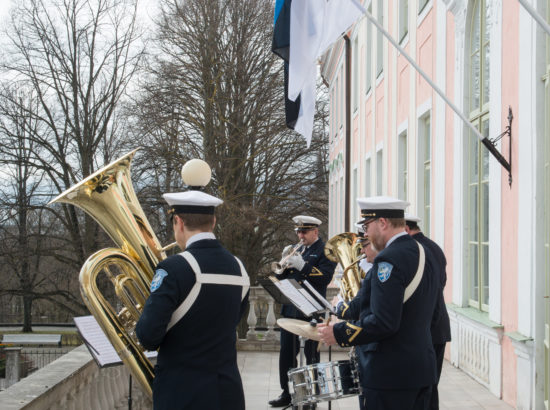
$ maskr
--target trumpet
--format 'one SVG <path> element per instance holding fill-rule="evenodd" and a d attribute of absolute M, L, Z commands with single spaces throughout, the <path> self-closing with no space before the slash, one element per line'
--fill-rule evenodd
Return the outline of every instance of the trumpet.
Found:
<path fill-rule="evenodd" d="M 281 275 L 282 274 L 284 270 L 288 268 L 288 259 L 292 256 L 296 254 L 298 250 L 302 245 L 302 244 L 303 243 L 299 242 L 285 255 L 283 255 L 282 259 L 278 262 L 274 262 L 271 264 L 271 268 L 273 272 L 277 275 Z"/>

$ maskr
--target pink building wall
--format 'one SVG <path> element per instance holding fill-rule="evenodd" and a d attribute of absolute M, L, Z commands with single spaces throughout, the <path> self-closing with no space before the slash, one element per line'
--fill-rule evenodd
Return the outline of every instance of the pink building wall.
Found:
<path fill-rule="evenodd" d="M 383 77 L 376 79 L 376 64 L 373 64 L 372 92 L 365 98 L 365 46 L 361 43 L 360 75 L 358 76 L 360 91 L 359 107 L 352 120 L 352 168 L 358 166 L 360 183 L 364 184 L 364 158 L 369 152 L 371 160 L 371 194 L 376 195 L 377 162 L 376 147 L 383 146 L 383 191 L 389 195 L 395 195 L 397 163 L 396 146 L 398 128 L 407 120 L 408 143 L 410 166 L 417 166 L 418 120 L 416 110 L 430 102 L 433 170 L 431 184 L 432 216 L 430 237 L 442 239 L 447 261 L 447 282 L 444 292 L 446 302 L 453 305 L 448 310 L 456 309 L 455 317 L 471 319 L 466 311 L 475 309 L 467 307 L 468 281 L 468 265 L 461 260 L 467 258 L 467 250 L 462 242 L 468 239 L 461 232 L 466 227 L 457 224 L 458 219 L 465 223 L 467 188 L 456 186 L 457 182 L 468 183 L 456 173 L 466 172 L 463 162 L 467 153 L 458 153 L 469 133 L 460 129 L 465 126 L 449 106 L 440 103 L 439 97 L 431 87 L 385 39 Z M 514 119 L 512 126 L 512 142 L 513 184 L 508 186 L 508 173 L 499 164 L 495 166 L 496 159 L 490 155 L 492 177 L 496 168 L 500 174 L 500 187 L 496 188 L 497 196 L 493 196 L 497 180 L 491 182 L 491 213 L 497 206 L 500 220 L 491 217 L 492 232 L 496 223 L 499 238 L 491 241 L 491 259 L 496 256 L 498 263 L 490 264 L 490 275 L 492 283 L 500 284 L 500 288 L 491 288 L 490 314 L 479 312 L 490 325 L 481 320 L 473 328 L 481 333 L 486 331 L 498 336 L 491 340 L 500 363 L 487 362 L 487 366 L 498 369 L 498 384 L 492 372 L 490 382 L 484 381 L 495 394 L 501 394 L 504 401 L 513 406 L 518 402 L 518 383 L 522 382 L 518 378 L 517 338 L 513 341 L 507 333 L 518 332 L 519 306 L 518 286 L 522 278 L 518 268 L 520 262 L 518 254 L 520 229 L 519 200 L 519 113 L 520 87 L 523 83 L 520 74 L 520 32 L 521 5 L 517 2 L 490 3 L 499 15 L 491 15 L 499 30 L 491 30 L 491 86 L 496 86 L 495 80 L 500 72 L 500 88 L 491 92 L 491 126 L 489 138 L 494 138 L 504 131 L 508 123 L 508 105 L 512 108 Z M 414 26 L 421 17 L 410 16 L 409 39 L 405 43 L 405 50 L 412 54 L 420 66 L 432 80 L 437 81 L 443 64 L 446 78 L 442 87 L 447 97 L 461 108 L 464 102 L 455 99 L 469 96 L 465 79 L 468 75 L 469 56 L 467 48 L 468 35 L 470 14 L 442 2 L 432 1 L 426 14 L 418 26 Z M 397 2 L 384 4 L 387 13 L 384 17 L 387 30 L 396 37 Z M 503 137 L 498 148 L 508 160 L 508 138 Z M 343 138 L 338 138 L 332 156 L 345 151 Z M 418 188 L 413 186 L 409 200 L 414 203 Z M 445 24 L 445 36 L 438 36 L 439 23 Z M 372 52 L 376 62 L 376 41 L 373 41 Z M 437 55 L 441 48 L 444 41 L 445 56 Z M 457 343 L 455 353 L 466 347 Z M 443 139 L 445 147 L 436 152 L 434 147 L 440 147 Z M 460 360 L 455 357 L 453 364 L 461 367 Z M 464 2 L 464 7 L 472 7 L 474 2 Z M 410 179 L 409 188 L 418 182 Z M 340 189 L 337 207 L 341 208 Z M 439 207 L 444 207 L 443 215 L 439 214 Z M 363 185 L 356 192 L 363 193 Z M 417 171 L 411 176 L 418 179 Z M 459 335 L 452 335 L 456 342 Z M 496 31 L 500 38 L 494 39 Z M 466 66 L 457 67 L 457 62 Z M 480 352 L 465 352 L 474 355 Z M 438 7 L 446 9 L 444 13 Z"/>
<path fill-rule="evenodd" d="M 508 186 L 508 173 L 503 169 L 502 174 L 502 201 L 503 205 L 501 226 L 502 232 L 502 322 L 505 332 L 513 332 L 517 330 L 518 320 L 518 297 L 517 290 L 518 274 L 517 269 L 518 263 L 517 256 L 518 242 L 518 183 Z M 519 2 L 503 2 L 502 11 L 503 28 L 502 35 L 503 52 L 502 73 L 502 114 L 501 131 L 508 125 L 508 106 L 510 106 L 517 117 L 519 95 L 518 87 L 519 69 Z M 516 403 L 517 389 L 517 366 L 516 355 L 509 337 L 504 337 L 502 342 L 503 350 L 503 400 L 512 405 Z M 518 158 L 518 138 L 512 138 L 512 158 Z M 512 124 L 512 135 L 517 135 L 518 125 L 516 117 Z M 512 179 L 518 182 L 518 166 L 512 168 Z M 508 140 L 504 140 L 501 151 L 506 154 L 509 150 Z M 493 134 L 502 132 L 494 129 Z M 518 163 L 512 159 L 513 163 Z"/>

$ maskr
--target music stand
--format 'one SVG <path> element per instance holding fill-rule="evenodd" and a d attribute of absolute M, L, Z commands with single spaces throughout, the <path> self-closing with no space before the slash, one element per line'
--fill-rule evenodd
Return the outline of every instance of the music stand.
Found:
<path fill-rule="evenodd" d="M 113 366 L 122 365 L 123 363 L 112 344 L 108 339 L 96 320 L 92 315 L 87 316 L 75 317 L 73 319 L 80 335 L 93 358 L 99 368 L 104 368 Z M 129 377 L 129 386 L 128 409 L 131 410 L 132 404 L 132 376 L 130 372 Z M 145 352 L 145 355 L 150 359 L 157 357 L 157 351 L 152 352 Z"/>
<path fill-rule="evenodd" d="M 287 304 L 291 304 L 306 317 L 311 317 L 314 315 L 319 315 L 330 312 L 334 313 L 332 306 L 320 293 L 316 291 L 310 283 L 306 280 L 303 281 L 304 286 L 302 286 L 294 279 L 286 279 L 280 280 L 273 276 L 267 277 L 269 278 L 258 281 L 274 299 L 280 303 Z M 305 341 L 303 336 L 299 335 L 299 367 L 302 367 L 304 360 Z M 280 302 L 287 299 L 287 303 Z M 296 408 L 301 409 L 301 404 Z M 331 408 L 331 402 L 328 407 Z M 291 404 L 292 408 L 295 405 Z"/>

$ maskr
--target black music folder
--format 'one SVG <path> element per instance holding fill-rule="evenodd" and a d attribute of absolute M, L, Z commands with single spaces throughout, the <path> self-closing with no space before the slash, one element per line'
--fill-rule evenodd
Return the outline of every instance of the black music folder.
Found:
<path fill-rule="evenodd" d="M 273 276 L 262 277 L 258 276 L 257 281 L 271 296 L 277 303 L 282 304 L 292 304 L 290 300 L 283 294 L 275 284 L 276 278 Z"/>
<path fill-rule="evenodd" d="M 331 306 L 319 293 L 314 290 L 310 284 L 305 281 L 304 282 L 309 288 L 313 289 L 314 293 L 304 288 L 294 279 L 287 279 L 279 280 L 272 275 L 267 278 L 261 278 L 257 280 L 263 288 L 279 303 L 284 304 L 292 304 L 305 316 L 310 317 L 314 314 L 326 311 L 326 305 Z"/>

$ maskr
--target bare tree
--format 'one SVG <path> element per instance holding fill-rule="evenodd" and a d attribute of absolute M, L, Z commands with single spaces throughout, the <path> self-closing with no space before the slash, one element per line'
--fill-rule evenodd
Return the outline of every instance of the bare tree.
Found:
<path fill-rule="evenodd" d="M 273 4 L 272 0 L 162 0 L 156 42 L 159 51 L 148 65 L 150 74 L 143 86 L 142 96 L 132 109 L 141 119 L 135 132 L 148 148 L 140 161 L 146 165 L 138 170 L 140 180 L 149 181 L 140 192 L 152 214 L 154 206 L 158 208 L 160 195 L 167 191 L 181 189 L 180 166 L 189 158 L 197 157 L 205 159 L 213 169 L 213 179 L 209 189 L 225 201 L 218 214 L 218 236 L 227 247 L 241 258 L 253 278 L 277 258 L 286 241 L 291 226 L 289 219 L 293 214 L 306 212 L 326 218 L 327 196 L 319 193 L 318 186 L 326 186 L 326 135 L 317 128 L 311 147 L 307 149 L 304 140 L 295 133 L 285 128 L 282 68 L 280 62 L 271 52 Z M 164 224 L 166 218 L 161 212 L 156 219 L 158 224 Z"/>
<path fill-rule="evenodd" d="M 53 213 L 57 229 L 49 231 L 44 250 L 61 263 L 63 268 L 75 276 L 86 257 L 99 247 L 103 236 L 95 221 L 72 206 L 66 205 L 47 207 L 47 203 L 54 195 L 67 189 L 118 155 L 125 137 L 124 123 L 119 116 L 119 107 L 138 68 L 143 49 L 136 19 L 137 0 L 29 0 L 17 3 L 5 33 L 8 44 L 0 62 L 4 85 L 8 83 L 21 90 L 32 90 L 33 108 L 21 103 L 17 93 L 8 92 L 6 86 L 0 88 L 4 101 L 18 107 L 19 114 L 36 126 L 25 131 L 25 166 L 41 176 L 34 181 L 40 186 L 31 192 L 34 209 L 47 219 L 45 212 Z"/>
<path fill-rule="evenodd" d="M 83 310 L 83 305 L 77 298 L 77 281 L 74 275 L 68 277 L 68 281 L 59 282 L 51 278 L 62 269 L 59 263 L 53 263 L 48 251 L 50 234 L 55 228 L 56 223 L 51 216 L 45 215 L 39 204 L 43 197 L 42 186 L 45 174 L 32 164 L 31 157 L 40 150 L 30 136 L 41 132 L 41 123 L 27 113 L 36 113 L 37 103 L 31 90 L 22 90 L 16 91 L 4 90 L 3 96 L 10 94 L 10 98 L 0 98 L 0 162 L 3 174 L 0 180 L 0 255 L 2 280 L 0 282 L 0 295 L 21 296 L 23 306 L 23 331 L 32 331 L 32 303 L 37 300 L 47 300 L 74 312 Z"/>

